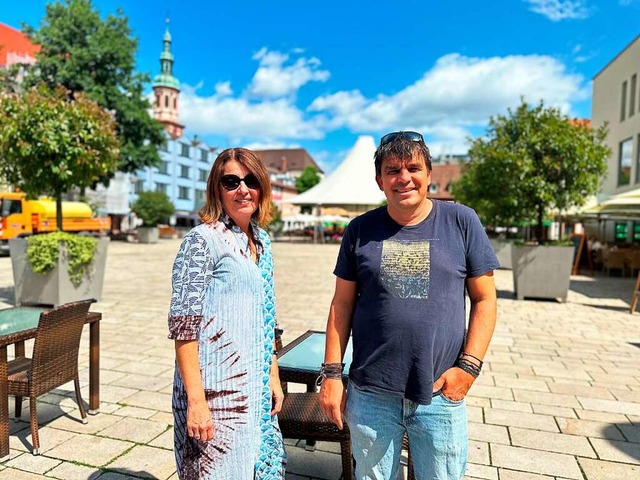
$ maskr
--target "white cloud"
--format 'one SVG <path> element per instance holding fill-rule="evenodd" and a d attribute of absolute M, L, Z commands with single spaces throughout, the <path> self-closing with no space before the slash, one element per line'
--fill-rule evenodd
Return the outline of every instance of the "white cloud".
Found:
<path fill-rule="evenodd" d="M 215 85 L 215 91 L 217 95 L 222 96 L 229 96 L 233 94 L 233 90 L 231 88 L 229 80 L 224 82 L 220 82 Z"/>
<path fill-rule="evenodd" d="M 297 107 L 286 100 L 280 99 L 257 102 L 253 102 L 245 98 L 236 98 L 225 95 L 215 94 L 208 97 L 197 95 L 194 91 L 183 88 L 181 96 L 180 121 L 184 124 L 188 125 L 190 130 L 202 135 L 221 135 L 237 138 L 254 138 L 261 139 L 284 138 L 320 138 L 324 134 L 313 122 L 305 120 L 303 114 Z"/>
<path fill-rule="evenodd" d="M 465 145 L 469 127 L 485 125 L 489 117 L 519 104 L 521 96 L 534 104 L 543 99 L 545 104 L 559 107 L 568 113 L 571 101 L 583 99 L 588 93 L 582 86 L 583 80 L 581 76 L 567 73 L 564 65 L 556 59 L 544 56 L 519 56 L 497 57 L 483 59 L 465 57 L 458 54 L 451 54 L 440 58 L 432 69 L 415 83 L 392 95 L 380 95 L 369 100 L 357 90 L 339 92 L 316 98 L 307 110 L 322 114 L 322 120 L 317 120 L 324 128 L 331 129 L 345 127 L 355 132 L 378 132 L 399 129 L 412 129 L 432 134 L 433 141 L 458 146 Z"/>
<path fill-rule="evenodd" d="M 585 0 L 525 0 L 530 6 L 530 10 L 536 13 L 542 14 L 552 21 L 559 21 L 567 19 L 583 19 L 588 17 L 590 13 Z"/>
<path fill-rule="evenodd" d="M 269 51 L 264 47 L 253 56 L 253 60 L 259 60 L 260 64 L 248 89 L 249 94 L 262 98 L 278 98 L 293 95 L 304 85 L 312 81 L 326 82 L 330 75 L 329 71 L 320 69 L 321 62 L 316 57 L 300 57 L 294 60 L 291 55 L 275 51 Z M 303 53 L 300 49 L 296 49 L 290 53 L 297 56 Z"/>
<path fill-rule="evenodd" d="M 246 148 L 253 150 L 268 150 L 277 149 L 302 148 L 300 144 L 296 143 L 290 143 L 277 141 L 267 142 L 262 142 L 258 141 L 256 142 L 252 142 L 242 145 Z"/>

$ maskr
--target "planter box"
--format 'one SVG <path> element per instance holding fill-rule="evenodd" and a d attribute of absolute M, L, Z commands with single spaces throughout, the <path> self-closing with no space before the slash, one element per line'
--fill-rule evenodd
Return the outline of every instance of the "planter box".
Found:
<path fill-rule="evenodd" d="M 28 304 L 37 305 L 50 305 L 57 306 L 69 302 L 92 298 L 100 300 L 102 293 L 107 251 L 109 238 L 100 238 L 96 247 L 94 260 L 90 268 L 90 275 L 84 277 L 80 285 L 76 287 L 71 282 L 68 275 L 68 264 L 66 250 L 61 251 L 58 260 L 58 265 L 52 270 L 45 274 L 34 273 L 26 256 L 27 240 L 23 238 L 19 238 L 9 241 L 15 288 L 15 300 L 16 306 Z"/>
<path fill-rule="evenodd" d="M 512 265 L 514 289 L 517 299 L 521 300 L 526 297 L 559 299 L 566 303 L 570 282 L 570 277 L 573 264 L 574 246 L 520 246 L 512 245 Z"/>
<path fill-rule="evenodd" d="M 500 265 L 499 269 L 512 269 L 512 254 L 511 247 L 513 243 L 512 241 L 491 238 L 490 242 Z"/>
<path fill-rule="evenodd" d="M 159 229 L 156 227 L 138 227 L 137 232 L 138 230 L 138 242 L 140 243 L 153 244 L 158 242 L 159 236 Z"/>

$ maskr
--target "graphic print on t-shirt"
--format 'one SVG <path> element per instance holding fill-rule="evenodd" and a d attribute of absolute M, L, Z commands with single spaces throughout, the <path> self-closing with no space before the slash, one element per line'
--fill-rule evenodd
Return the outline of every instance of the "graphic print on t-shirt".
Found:
<path fill-rule="evenodd" d="M 429 292 L 430 270 L 430 241 L 412 242 L 401 242 L 390 240 L 383 241 L 380 271 L 381 283 L 393 297 L 406 298 L 427 299 Z"/>

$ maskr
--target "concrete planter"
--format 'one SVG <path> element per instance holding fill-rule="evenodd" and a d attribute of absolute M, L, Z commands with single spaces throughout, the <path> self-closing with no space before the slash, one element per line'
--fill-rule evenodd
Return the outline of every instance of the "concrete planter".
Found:
<path fill-rule="evenodd" d="M 514 288 L 518 300 L 522 300 L 526 297 L 559 299 L 565 303 L 567 298 L 573 262 L 574 246 L 520 246 L 512 245 L 512 265 Z"/>
<path fill-rule="evenodd" d="M 158 242 L 159 238 L 159 229 L 156 227 L 138 227 L 138 242 L 140 243 L 153 244 Z"/>
<path fill-rule="evenodd" d="M 100 238 L 96 247 L 94 259 L 90 269 L 90 274 L 84 277 L 80 285 L 76 287 L 69 279 L 67 253 L 65 249 L 61 249 L 58 261 L 58 265 L 49 272 L 45 274 L 34 273 L 26 256 L 27 246 L 27 239 L 20 238 L 9 241 L 15 288 L 15 302 L 17 306 L 26 304 L 39 305 L 50 305 L 57 306 L 69 302 L 92 298 L 100 300 L 102 293 L 107 251 L 109 238 Z"/>
<path fill-rule="evenodd" d="M 512 269 L 512 256 L 511 247 L 513 243 L 512 241 L 493 238 L 491 238 L 490 241 L 495 254 L 499 262 L 501 269 Z"/>

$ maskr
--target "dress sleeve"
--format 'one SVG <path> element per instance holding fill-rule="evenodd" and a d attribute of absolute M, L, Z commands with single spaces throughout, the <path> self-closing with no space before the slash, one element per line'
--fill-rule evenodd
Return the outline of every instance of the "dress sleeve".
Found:
<path fill-rule="evenodd" d="M 212 272 L 212 259 L 209 247 L 203 236 L 195 232 L 191 232 L 184 239 L 174 262 L 172 273 L 172 291 L 170 309 L 168 317 L 169 338 L 177 340 L 194 340 L 198 338 L 200 326 L 203 318 L 203 305 L 206 289 L 210 281 Z"/>

